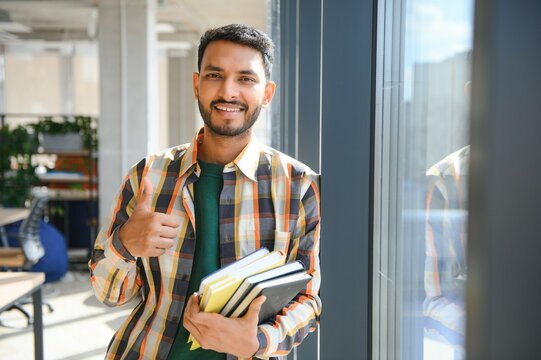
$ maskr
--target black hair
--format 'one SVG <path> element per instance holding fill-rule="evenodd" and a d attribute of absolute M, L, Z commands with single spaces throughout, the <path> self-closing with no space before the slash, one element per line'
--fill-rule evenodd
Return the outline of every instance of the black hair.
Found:
<path fill-rule="evenodd" d="M 274 44 L 268 35 L 261 31 L 243 24 L 232 24 L 208 30 L 201 36 L 198 52 L 198 71 L 201 71 L 201 64 L 204 53 L 210 42 L 221 40 L 225 40 L 250 47 L 260 52 L 262 56 L 266 78 L 270 79 L 271 70 L 272 68 Z"/>

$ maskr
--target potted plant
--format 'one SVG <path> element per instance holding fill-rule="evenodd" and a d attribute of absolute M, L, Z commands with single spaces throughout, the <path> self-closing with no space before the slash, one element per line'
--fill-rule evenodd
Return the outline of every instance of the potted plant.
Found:
<path fill-rule="evenodd" d="M 38 179 L 35 174 L 35 167 L 32 163 L 32 156 L 36 151 L 38 144 L 36 134 L 29 128 L 21 125 L 11 129 L 7 126 L 0 127 L 0 202 L 3 206 L 24 207 L 26 201 L 29 197 L 31 188 L 38 183 Z"/>
<path fill-rule="evenodd" d="M 39 184 L 39 180 L 35 173 L 36 167 L 32 163 L 32 155 L 36 153 L 41 140 L 41 145 L 46 152 L 57 152 L 82 150 L 95 151 L 97 147 L 97 132 L 95 120 L 88 116 L 76 116 L 71 118 L 63 117 L 63 121 L 56 121 L 51 117 L 45 117 L 33 124 L 21 125 L 11 129 L 6 125 L 0 128 L 0 203 L 4 206 L 22 207 L 29 197 L 31 188 Z M 80 144 L 75 147 L 63 138 L 66 135 L 74 135 L 80 139 Z M 43 143 L 43 137 L 53 136 L 54 140 L 46 144 Z"/>
<path fill-rule="evenodd" d="M 34 131 L 39 135 L 41 144 L 44 151 L 55 152 L 67 151 L 94 150 L 97 148 L 97 132 L 91 117 L 87 116 L 63 117 L 63 121 L 55 121 L 52 117 L 48 116 L 43 118 L 37 123 L 33 125 Z"/>

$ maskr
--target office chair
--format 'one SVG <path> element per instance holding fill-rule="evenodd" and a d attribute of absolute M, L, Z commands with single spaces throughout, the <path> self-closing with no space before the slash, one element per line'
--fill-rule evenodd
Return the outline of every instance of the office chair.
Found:
<path fill-rule="evenodd" d="M 39 233 L 40 224 L 49 196 L 46 188 L 36 188 L 32 190 L 32 198 L 29 215 L 21 224 L 18 233 L 14 234 L 7 234 L 8 237 L 14 237 L 19 240 L 20 247 L 0 247 L 0 268 L 6 268 L 17 271 L 30 270 L 32 265 L 36 263 L 46 254 L 41 241 Z M 28 326 L 33 322 L 31 315 L 21 306 L 25 302 L 21 302 L 14 305 L 6 310 L 16 309 L 24 314 L 27 319 Z M 50 312 L 54 311 L 50 304 L 44 303 L 48 308 Z"/>

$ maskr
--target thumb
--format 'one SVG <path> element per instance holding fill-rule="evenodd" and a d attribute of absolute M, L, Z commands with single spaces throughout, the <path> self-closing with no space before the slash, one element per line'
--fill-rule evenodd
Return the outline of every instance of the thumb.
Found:
<path fill-rule="evenodd" d="M 145 176 L 141 182 L 141 190 L 140 190 L 136 207 L 136 210 L 150 211 L 153 194 L 153 187 L 151 182 L 148 177 Z"/>
<path fill-rule="evenodd" d="M 257 324 L 259 319 L 259 313 L 263 304 L 266 300 L 266 296 L 260 296 L 258 297 L 252 301 L 246 314 L 246 318 L 250 319 L 251 320 Z"/>

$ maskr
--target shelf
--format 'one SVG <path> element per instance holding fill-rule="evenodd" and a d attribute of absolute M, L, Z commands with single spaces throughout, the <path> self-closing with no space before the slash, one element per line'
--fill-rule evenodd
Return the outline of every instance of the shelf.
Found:
<path fill-rule="evenodd" d="M 74 201 L 81 200 L 79 201 L 90 200 L 96 200 L 98 195 L 97 190 L 85 190 L 63 189 L 49 189 L 50 200 L 64 200 L 68 201 L 70 200 Z"/>
<path fill-rule="evenodd" d="M 88 150 L 82 150 L 66 151 L 62 150 L 58 151 L 48 150 L 42 150 L 44 151 L 39 151 L 35 154 L 42 155 L 49 155 L 70 156 L 75 156 L 73 157 L 82 156 L 88 156 L 92 153 Z"/>
<path fill-rule="evenodd" d="M 39 181 L 46 183 L 87 183 L 91 182 L 93 183 L 97 183 L 98 178 L 91 178 L 88 176 L 75 173 L 73 174 L 69 174 L 61 173 L 63 174 L 46 173 L 48 174 L 42 174 L 38 175 Z"/>
<path fill-rule="evenodd" d="M 98 153 L 94 151 L 92 152 L 89 150 L 72 150 L 68 151 L 64 150 L 60 150 L 56 151 L 52 150 L 41 150 L 34 154 L 37 155 L 50 155 L 63 156 L 84 157 L 89 157 L 93 159 L 97 159 L 98 157 Z"/>

